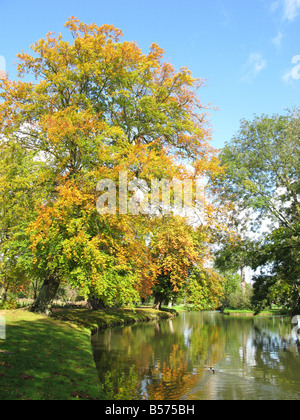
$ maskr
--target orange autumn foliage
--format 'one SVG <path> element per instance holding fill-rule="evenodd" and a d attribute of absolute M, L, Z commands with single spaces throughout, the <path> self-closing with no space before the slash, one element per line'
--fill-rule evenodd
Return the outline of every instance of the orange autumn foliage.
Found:
<path fill-rule="evenodd" d="M 19 81 L 0 80 L 0 133 L 8 139 L 15 138 L 22 148 L 35 153 L 35 159 L 44 163 L 40 175 L 43 180 L 43 199 L 34 208 L 37 215 L 27 228 L 35 274 L 49 282 L 53 274 L 56 283 L 66 281 L 80 289 L 84 296 L 96 295 L 109 305 L 131 303 L 143 296 L 151 294 L 161 275 L 169 276 L 172 289 L 176 292 L 183 287 L 193 266 L 205 267 L 210 245 L 210 230 L 205 228 L 193 229 L 186 220 L 171 216 L 165 225 L 164 219 L 146 214 L 133 216 L 129 214 L 99 215 L 96 209 L 97 194 L 96 185 L 100 180 L 109 179 L 118 184 L 119 171 L 128 171 L 128 181 L 140 178 L 150 184 L 153 179 L 177 179 L 183 181 L 189 177 L 196 181 L 206 176 L 219 173 L 217 153 L 209 143 L 211 134 L 207 119 L 207 106 L 203 105 L 196 92 L 204 83 L 201 79 L 194 78 L 187 68 L 183 67 L 178 71 L 164 59 L 164 51 L 156 44 L 151 45 L 148 54 L 144 54 L 135 42 L 121 41 L 122 31 L 111 25 L 86 24 L 71 16 L 65 26 L 72 36 L 73 42 L 66 41 L 61 34 L 50 33 L 32 45 L 33 55 L 25 53 L 19 54 Z M 203 205 L 211 226 L 214 222 L 214 209 L 207 202 Z M 27 74 L 35 77 L 35 81 L 23 81 Z"/>

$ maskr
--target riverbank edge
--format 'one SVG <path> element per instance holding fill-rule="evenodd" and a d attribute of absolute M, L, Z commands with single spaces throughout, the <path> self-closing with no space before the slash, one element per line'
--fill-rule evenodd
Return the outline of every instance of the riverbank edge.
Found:
<path fill-rule="evenodd" d="M 78 309 L 54 309 L 53 311 L 52 318 L 76 324 L 77 326 L 89 329 L 92 335 L 100 331 L 108 328 L 119 327 L 143 322 L 158 321 L 164 319 L 170 319 L 180 315 L 177 311 L 172 309 L 166 310 L 167 309 L 157 310 L 150 307 L 139 307 L 135 308 L 111 309 L 90 310 L 82 308 Z"/>
<path fill-rule="evenodd" d="M 32 313 L 25 309 L 0 311 L 0 315 L 5 318 L 6 330 L 6 340 L 0 340 L 0 374 L 2 385 L 0 391 L 0 400 L 105 400 L 106 398 L 102 390 L 98 377 L 91 344 L 91 335 L 103 329 L 133 324 L 173 318 L 179 314 L 175 311 L 169 312 L 165 310 L 159 311 L 149 308 L 123 309 L 105 309 L 97 311 L 77 308 L 75 309 L 55 309 L 51 317 Z"/>

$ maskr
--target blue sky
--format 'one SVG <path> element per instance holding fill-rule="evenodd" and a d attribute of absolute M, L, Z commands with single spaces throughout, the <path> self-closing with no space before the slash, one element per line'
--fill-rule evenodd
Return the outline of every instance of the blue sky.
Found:
<path fill-rule="evenodd" d="M 299 106 L 300 80 L 300 0 L 147 0 L 89 0 L 83 1 L 67 0 L 43 2 L 39 0 L 0 0 L 1 23 L 0 28 L 0 70 L 5 68 L 11 79 L 16 78 L 16 54 L 23 50 L 29 52 L 29 46 L 49 31 L 67 33 L 64 24 L 70 16 L 75 16 L 88 23 L 94 22 L 99 25 L 110 23 L 123 30 L 125 40 L 135 40 L 145 53 L 154 41 L 166 51 L 164 58 L 178 68 L 186 66 L 192 71 L 194 76 L 206 79 L 206 87 L 199 89 L 199 95 L 205 105 L 209 102 L 220 109 L 211 113 L 211 120 L 214 129 L 213 138 L 213 146 L 220 148 L 237 132 L 241 118 L 252 119 L 254 114 L 284 113 L 287 108 Z"/>

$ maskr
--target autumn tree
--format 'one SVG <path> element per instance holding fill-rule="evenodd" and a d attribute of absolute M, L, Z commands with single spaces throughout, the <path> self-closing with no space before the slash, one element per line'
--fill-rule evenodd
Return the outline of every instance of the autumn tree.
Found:
<path fill-rule="evenodd" d="M 120 170 L 128 173 L 128 182 L 138 177 L 148 182 L 155 178 L 160 179 L 184 178 L 188 175 L 182 162 L 189 162 L 194 169 L 193 177 L 197 178 L 219 170 L 215 152 L 208 142 L 210 135 L 207 125 L 206 107 L 202 105 L 195 91 L 203 84 L 202 80 L 193 78 L 190 71 L 184 67 L 178 71 L 163 59 L 164 51 L 156 44 L 152 45 L 148 54 L 144 54 L 135 42 L 120 41 L 123 32 L 111 25 L 85 24 L 72 16 L 65 25 L 72 35 L 73 42 L 66 41 L 61 34 L 50 33 L 31 47 L 33 52 L 19 54 L 18 80 L 1 80 L 0 131 L 8 140 L 12 135 L 22 149 L 34 154 L 37 160 L 44 163 L 44 174 L 48 179 L 43 191 L 44 198 L 40 204 L 37 215 L 26 227 L 31 246 L 33 270 L 44 282 L 33 310 L 48 312 L 61 282 L 66 281 L 81 289 L 85 297 L 96 296 L 108 303 L 118 301 L 122 304 L 136 300 L 136 292 L 143 288 L 143 278 L 148 283 L 147 290 L 151 290 L 156 278 L 146 244 L 151 230 L 151 221 L 147 214 L 131 217 L 127 214 L 99 215 L 96 209 L 98 181 L 109 179 L 117 183 Z"/>
<path fill-rule="evenodd" d="M 152 257 L 157 269 L 157 280 L 153 289 L 154 299 L 155 297 L 154 307 L 160 309 L 163 302 L 176 301 L 177 296 L 186 296 L 186 301 L 197 309 L 215 308 L 219 306 L 222 293 L 222 278 L 211 268 L 213 256 L 210 250 L 210 244 L 211 236 L 208 227 L 205 225 L 194 226 L 188 223 L 186 219 L 178 216 L 176 217 L 166 217 L 162 218 L 158 221 L 151 239 L 150 245 Z"/>
<path fill-rule="evenodd" d="M 200 249 L 197 249 L 197 244 L 194 238 L 192 226 L 188 226 L 186 222 L 180 217 L 175 218 L 167 217 L 163 217 L 160 221 L 151 240 L 151 250 L 152 256 L 157 265 L 158 272 L 157 275 L 157 282 L 154 287 L 154 292 L 155 302 L 154 307 L 160 309 L 163 302 L 168 302 L 173 300 L 186 282 L 189 275 L 188 271 L 198 260 L 200 253 Z"/>

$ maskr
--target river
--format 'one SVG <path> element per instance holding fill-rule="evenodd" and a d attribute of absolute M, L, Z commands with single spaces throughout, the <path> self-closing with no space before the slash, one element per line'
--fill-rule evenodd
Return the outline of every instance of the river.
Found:
<path fill-rule="evenodd" d="M 186 312 L 173 319 L 133 325 L 120 328 L 113 328 L 100 332 L 92 337 L 92 345 L 100 382 L 108 398 L 113 400 L 274 400 L 300 399 L 300 347 L 296 342 L 296 336 L 291 333 L 294 327 L 289 317 L 234 317 L 215 312 Z"/>

